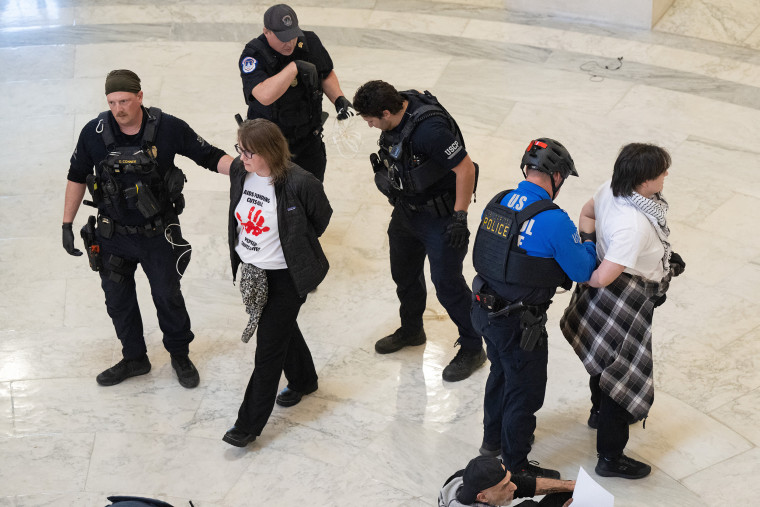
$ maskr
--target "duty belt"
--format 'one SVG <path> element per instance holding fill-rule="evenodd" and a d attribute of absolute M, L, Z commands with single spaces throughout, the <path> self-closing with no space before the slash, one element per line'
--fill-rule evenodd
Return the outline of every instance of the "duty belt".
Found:
<path fill-rule="evenodd" d="M 400 202 L 405 208 L 414 212 L 427 212 L 440 217 L 451 215 L 454 211 L 455 195 L 451 193 L 447 193 L 433 198 L 426 202 L 421 204 L 412 204 L 402 199 Z"/>
<path fill-rule="evenodd" d="M 148 237 L 152 237 L 163 233 L 163 228 L 160 219 L 155 221 L 152 220 L 146 224 L 134 226 L 130 226 L 128 225 L 124 226 L 114 223 L 114 232 L 121 234 L 139 234 Z"/>
<path fill-rule="evenodd" d="M 492 318 L 506 316 L 526 310 L 531 309 L 539 309 L 545 312 L 551 302 L 537 305 L 528 305 L 519 300 L 515 302 L 504 299 L 497 294 L 486 291 L 482 291 L 474 294 L 475 299 L 481 307 L 489 312 L 487 317 Z"/>

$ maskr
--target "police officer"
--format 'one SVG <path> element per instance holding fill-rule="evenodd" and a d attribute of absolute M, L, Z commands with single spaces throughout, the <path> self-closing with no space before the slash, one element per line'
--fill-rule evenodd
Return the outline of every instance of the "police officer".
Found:
<path fill-rule="evenodd" d="M 262 118 L 270 120 L 279 126 L 288 141 L 293 161 L 323 181 L 326 164 L 325 146 L 322 140 L 322 126 L 328 114 L 322 112 L 322 98 L 323 92 L 335 106 L 340 121 L 354 114 L 353 107 L 343 94 L 329 54 L 315 33 L 300 30 L 295 10 L 284 4 L 276 4 L 265 11 L 263 34 L 247 43 L 240 57 L 239 65 L 243 86 L 243 92 L 248 108 L 247 119 Z"/>
<path fill-rule="evenodd" d="M 572 281 L 583 282 L 588 280 L 596 265 L 595 245 L 590 241 L 582 243 L 575 226 L 566 213 L 553 203 L 567 177 L 578 175 L 568 150 L 556 140 L 541 138 L 530 142 L 521 162 L 525 180 L 514 190 L 498 193 L 485 208 L 473 248 L 473 261 L 477 274 L 473 282 L 472 320 L 476 330 L 484 336 L 491 367 L 484 398 L 484 436 L 481 454 L 502 456 L 505 465 L 512 473 L 559 479 L 559 472 L 530 464 L 527 458 L 536 424 L 535 413 L 543 406 L 547 377 L 548 346 L 545 326 L 547 309 L 558 287 L 570 288 Z"/>
<path fill-rule="evenodd" d="M 165 348 L 171 353 L 171 363 L 182 386 L 189 388 L 199 385 L 199 375 L 189 356 L 189 343 L 194 339 L 180 286 L 180 277 L 189 260 L 189 244 L 182 238 L 178 218 L 184 206 L 182 191 L 185 176 L 174 163 L 175 154 L 184 155 L 207 169 L 228 175 L 232 158 L 197 135 L 187 123 L 156 108 L 144 108 L 139 76 L 128 70 L 115 70 L 106 75 L 105 92 L 110 110 L 102 113 L 83 128 L 70 162 L 63 217 L 63 246 L 70 255 L 83 255 L 74 245 L 73 222 L 86 189 L 90 190 L 93 201 L 84 201 L 98 208 L 97 221 L 93 215 L 81 230 L 91 267 L 99 272 L 107 309 L 122 345 L 123 360 L 97 375 L 97 383 L 106 386 L 115 385 L 130 377 L 148 373 L 152 367 L 146 353 L 142 321 L 136 295 L 134 273 L 139 263 L 149 280 Z"/>
<path fill-rule="evenodd" d="M 426 255 L 429 261 L 432 280 L 439 300 L 458 329 L 460 350 L 443 372 L 443 380 L 454 382 L 464 379 L 485 362 L 486 357 L 480 336 L 474 331 L 470 318 L 471 292 L 462 274 L 463 262 L 468 246 L 467 211 L 475 188 L 477 168 L 466 152 L 461 132 L 453 119 L 432 94 L 412 90 L 399 93 L 392 85 L 382 81 L 370 81 L 359 88 L 354 97 L 355 109 L 370 126 L 381 130 L 379 152 L 370 156 L 378 189 L 385 194 L 394 207 L 388 229 L 391 271 L 400 302 L 401 327 L 375 344 L 375 350 L 380 354 L 392 353 L 406 346 L 422 345 L 426 340 L 422 317 L 426 306 L 426 286 L 423 269 Z"/>

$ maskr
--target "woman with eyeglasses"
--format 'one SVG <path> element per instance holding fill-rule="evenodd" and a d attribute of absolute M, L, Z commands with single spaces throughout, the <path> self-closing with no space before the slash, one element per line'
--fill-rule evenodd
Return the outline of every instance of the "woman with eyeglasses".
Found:
<path fill-rule="evenodd" d="M 300 309 L 308 293 L 314 290 L 326 275 L 329 266 L 318 239 L 328 225 L 332 211 L 322 185 L 313 175 L 291 162 L 287 141 L 277 126 L 264 118 L 244 121 L 238 129 L 238 144 L 234 145 L 240 155 L 232 164 L 230 170 L 230 200 L 228 232 L 233 282 L 241 265 L 240 291 L 250 319 L 241 339 L 246 343 L 257 329 L 254 369 L 233 427 L 226 432 L 222 440 L 234 446 L 243 447 L 255 440 L 264 427 L 273 409 L 275 401 L 282 406 L 292 406 L 317 389 L 317 375 L 310 351 L 296 321 Z M 278 383 L 283 370 L 288 382 L 287 387 L 277 394 Z"/>

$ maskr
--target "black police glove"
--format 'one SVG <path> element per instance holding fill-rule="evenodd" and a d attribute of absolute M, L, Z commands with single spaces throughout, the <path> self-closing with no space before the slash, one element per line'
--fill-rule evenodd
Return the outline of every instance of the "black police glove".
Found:
<path fill-rule="evenodd" d="M 295 62 L 300 80 L 311 90 L 318 89 L 319 80 L 316 66 L 309 62 L 301 60 L 295 60 Z"/>
<path fill-rule="evenodd" d="M 339 96 L 335 101 L 335 106 L 338 120 L 344 120 L 355 115 L 355 111 L 350 101 L 343 96 Z"/>
<path fill-rule="evenodd" d="M 597 241 L 596 235 L 596 231 L 590 232 L 592 233 L 588 233 L 581 231 L 579 231 L 579 235 L 581 239 L 582 242 L 589 241 L 596 243 Z"/>
<path fill-rule="evenodd" d="M 673 252 L 670 259 L 670 263 L 672 274 L 676 277 L 683 273 L 685 269 L 685 262 L 679 254 Z"/>
<path fill-rule="evenodd" d="M 62 243 L 64 248 L 70 255 L 75 256 L 79 256 L 83 255 L 83 252 L 74 247 L 74 238 L 72 226 L 71 222 L 68 223 L 63 223 L 62 228 Z"/>
<path fill-rule="evenodd" d="M 466 247 L 468 243 L 470 233 L 467 227 L 467 211 L 454 211 L 451 222 L 447 225 L 445 233 L 450 245 L 454 248 L 458 249 Z"/>

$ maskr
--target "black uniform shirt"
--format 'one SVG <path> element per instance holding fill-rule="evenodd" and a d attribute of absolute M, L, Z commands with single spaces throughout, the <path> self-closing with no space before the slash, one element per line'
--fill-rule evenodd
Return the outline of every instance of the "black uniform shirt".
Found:
<path fill-rule="evenodd" d="M 316 66 L 320 81 L 326 78 L 333 70 L 333 63 L 329 54 L 316 34 L 310 31 L 304 31 L 304 36 L 298 38 L 295 49 L 291 55 L 283 55 L 272 49 L 268 44 L 264 33 L 257 37 L 268 49 L 267 53 L 275 62 L 274 67 L 269 70 L 262 60 L 266 57 L 260 54 L 250 43 L 244 48 L 239 60 L 239 68 L 243 86 L 243 92 L 249 107 L 248 118 L 271 118 L 271 106 L 265 106 L 256 101 L 251 92 L 260 83 L 278 73 L 291 62 L 297 60 L 308 61 Z"/>
<path fill-rule="evenodd" d="M 463 161 L 467 154 L 465 149 L 458 140 L 455 133 L 451 131 L 449 122 L 444 116 L 436 115 L 424 120 L 418 124 L 412 133 L 409 144 L 413 155 L 420 157 L 423 160 L 433 159 L 437 165 L 448 171 L 438 182 L 432 185 L 423 192 L 408 200 L 414 204 L 422 204 L 439 195 L 456 190 L 456 175 L 452 170 Z M 407 109 L 402 120 L 390 133 L 399 136 L 410 116 L 410 113 L 420 106 L 420 102 L 410 97 Z"/>
<path fill-rule="evenodd" d="M 224 151 L 211 145 L 194 132 L 186 122 L 169 114 L 162 112 L 154 142 L 157 152 L 158 169 L 162 177 L 174 164 L 175 154 L 187 156 L 197 164 L 216 173 L 219 160 L 225 155 Z M 67 179 L 72 182 L 85 184 L 88 175 L 93 173 L 94 168 L 99 169 L 100 162 L 107 158 L 107 150 L 98 126 L 99 120 L 96 118 L 87 123 L 82 130 L 75 150 L 70 160 L 70 166 Z M 147 111 L 143 107 L 143 121 L 139 134 L 129 136 L 122 133 L 112 114 L 109 111 L 108 118 L 117 146 L 139 146 L 147 120 Z M 146 222 L 143 216 L 134 211 L 134 216 L 124 222 L 131 225 Z"/>

